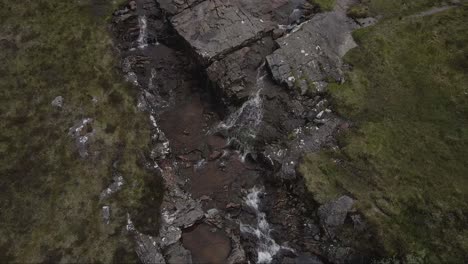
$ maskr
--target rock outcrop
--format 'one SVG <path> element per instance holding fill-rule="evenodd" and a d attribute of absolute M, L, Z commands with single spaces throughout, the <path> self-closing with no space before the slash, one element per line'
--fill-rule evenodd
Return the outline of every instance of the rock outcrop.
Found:
<path fill-rule="evenodd" d="M 267 31 L 272 30 L 270 26 L 239 7 L 228 0 L 207 0 L 182 12 L 171 18 L 171 22 L 176 31 L 187 41 L 202 63 L 207 64 L 247 44 L 264 36 Z"/>
<path fill-rule="evenodd" d="M 280 48 L 266 58 L 274 79 L 278 82 L 286 85 L 291 88 L 301 89 L 304 85 L 308 86 L 313 91 L 320 89 L 318 82 L 330 79 L 340 83 L 343 79 L 343 73 L 342 69 L 343 63 L 341 59 L 347 51 L 356 46 L 351 34 L 352 31 L 358 27 L 356 23 L 339 11 L 334 11 L 316 15 L 296 28 L 289 34 L 277 40 Z"/>

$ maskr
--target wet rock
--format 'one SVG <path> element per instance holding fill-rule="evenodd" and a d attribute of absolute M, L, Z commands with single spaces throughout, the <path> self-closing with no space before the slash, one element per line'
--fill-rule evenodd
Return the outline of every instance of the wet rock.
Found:
<path fill-rule="evenodd" d="M 242 206 L 240 204 L 232 203 L 228 203 L 226 206 L 226 208 L 227 210 L 232 209 L 238 209 Z"/>
<path fill-rule="evenodd" d="M 171 19 L 171 23 L 175 29 L 189 44 L 202 63 L 206 64 L 219 58 L 248 43 L 261 38 L 265 32 L 269 30 L 267 25 L 263 23 L 257 18 L 254 17 L 246 11 L 241 9 L 228 0 L 207 0 L 196 5 L 178 14 Z"/>
<path fill-rule="evenodd" d="M 327 203 L 319 207 L 318 212 L 319 219 L 322 226 L 330 231 L 332 236 L 335 228 L 342 226 L 344 224 L 346 217 L 348 213 L 352 208 L 354 204 L 354 200 L 347 196 L 342 196 L 337 199 L 333 201 Z"/>
<path fill-rule="evenodd" d="M 64 98 L 61 96 L 57 96 L 51 103 L 52 106 L 58 108 L 62 108 L 64 103 Z"/>
<path fill-rule="evenodd" d="M 264 60 L 265 56 L 273 52 L 275 44 L 270 37 L 266 37 L 249 46 L 236 51 L 228 55 L 224 58 L 211 64 L 207 69 L 207 73 L 210 80 L 214 83 L 217 94 L 228 104 L 243 102 L 255 90 L 257 82 L 257 70 Z"/>
<path fill-rule="evenodd" d="M 300 25 L 291 33 L 277 40 L 280 48 L 272 54 L 267 57 L 267 61 L 275 80 L 279 83 L 292 87 L 300 88 L 301 81 L 305 81 L 310 84 L 331 78 L 341 83 L 343 76 L 341 68 L 343 64 L 341 57 L 350 49 L 356 46 L 351 34 L 352 30 L 357 28 L 357 24 L 339 11 L 316 14 L 312 19 Z M 315 87 L 310 87 L 310 89 L 315 89 Z"/>
<path fill-rule="evenodd" d="M 221 151 L 215 151 L 209 156 L 209 160 L 212 161 L 220 158 L 223 154 Z"/>
<path fill-rule="evenodd" d="M 244 250 L 241 244 L 240 239 L 237 235 L 232 234 L 230 235 L 231 239 L 231 251 L 228 258 L 227 263 L 230 264 L 235 264 L 246 263 L 246 255 Z"/>
<path fill-rule="evenodd" d="M 192 262 L 192 256 L 189 250 L 185 249 L 180 242 L 169 247 L 164 254 L 168 264 L 180 264 L 182 263 L 187 264 L 191 264 Z"/>

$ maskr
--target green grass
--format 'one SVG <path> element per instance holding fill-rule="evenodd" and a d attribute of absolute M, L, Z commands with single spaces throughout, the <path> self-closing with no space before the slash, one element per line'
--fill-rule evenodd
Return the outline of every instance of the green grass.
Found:
<path fill-rule="evenodd" d="M 391 0 L 393 1 L 385 0 L 362 0 L 360 6 L 368 6 L 371 15 L 376 16 L 383 16 L 384 18 L 395 17 L 401 17 L 409 15 L 419 11 L 425 10 L 439 5 L 445 2 L 442 0 Z"/>
<path fill-rule="evenodd" d="M 308 187 L 319 202 L 324 202 L 345 193 L 356 197 L 359 210 L 365 215 L 387 254 L 403 256 L 411 254 L 423 255 L 426 263 L 462 263 L 468 258 L 468 167 L 466 161 L 468 154 L 468 55 L 468 7 L 464 6 L 426 17 L 388 18 L 373 27 L 358 30 L 353 34 L 360 47 L 349 52 L 345 58 L 353 67 L 344 85 L 332 84 L 330 91 L 333 102 L 339 113 L 355 121 L 356 127 L 339 138 L 341 148 L 338 152 L 327 151 L 320 154 L 310 154 L 299 169 L 307 180 Z M 432 1 L 413 1 L 422 9 Z M 404 7 L 402 13 L 413 9 Z"/>
<path fill-rule="evenodd" d="M 96 10 L 85 1 L 35 0 L 16 1 L 10 0 L 0 2 L 0 61 L 0 149 L 0 262 L 87 262 L 135 261 L 132 245 L 126 235 L 122 232 L 127 212 L 135 216 L 150 214 L 140 219 L 144 229 L 157 230 L 157 217 L 162 185 L 156 177 L 146 171 L 141 163 L 150 140 L 148 118 L 136 109 L 135 89 L 123 83 L 115 68 L 116 62 L 112 49 L 112 43 L 107 31 L 106 17 L 90 15 Z M 78 121 L 89 116 L 95 120 L 92 126 L 96 134 L 90 146 L 90 157 L 85 159 L 79 157 L 73 140 L 68 134 L 68 129 Z M 120 194 L 107 201 L 99 202 L 99 194 L 111 182 L 113 161 L 118 161 L 117 169 L 124 175 L 126 185 Z M 112 205 L 112 223 L 106 226 L 101 219 L 101 207 L 105 204 Z M 58 110 L 51 106 L 51 101 L 60 94 L 66 101 L 62 110 Z M 103 12 L 110 14 L 113 7 L 110 3 Z M 92 97 L 99 99 L 93 104 Z"/>

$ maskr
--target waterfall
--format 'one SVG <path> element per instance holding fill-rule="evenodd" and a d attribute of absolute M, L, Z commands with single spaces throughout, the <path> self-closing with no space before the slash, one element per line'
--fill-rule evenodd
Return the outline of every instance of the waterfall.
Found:
<path fill-rule="evenodd" d="M 263 63 L 257 70 L 256 84 L 254 91 L 250 96 L 247 101 L 245 101 L 241 107 L 229 115 L 225 120 L 220 123 L 212 130 L 208 133 L 211 133 L 224 130 L 228 132 L 230 137 L 230 142 L 235 141 L 241 145 L 240 150 L 246 154 L 249 152 L 250 146 L 255 141 L 257 134 L 259 128 L 263 118 L 263 104 L 261 94 L 264 87 L 264 79 L 268 74 L 266 70 L 265 63 Z"/>
<path fill-rule="evenodd" d="M 240 228 L 241 232 L 246 233 L 254 235 L 257 239 L 257 263 L 270 263 L 275 255 L 276 255 L 281 248 L 271 236 L 271 229 L 268 222 L 267 222 L 265 213 L 259 209 L 260 199 L 259 195 L 263 193 L 263 189 L 257 187 L 253 187 L 249 192 L 245 199 L 245 202 L 247 206 L 254 210 L 256 215 L 257 219 L 256 227 L 254 227 L 247 225 L 241 223 Z"/>
<path fill-rule="evenodd" d="M 138 46 L 138 48 L 143 49 L 148 46 L 147 41 L 147 34 L 148 36 L 147 29 L 147 20 L 145 15 L 143 15 L 138 17 L 139 27 L 139 36 L 137 40 Z"/>

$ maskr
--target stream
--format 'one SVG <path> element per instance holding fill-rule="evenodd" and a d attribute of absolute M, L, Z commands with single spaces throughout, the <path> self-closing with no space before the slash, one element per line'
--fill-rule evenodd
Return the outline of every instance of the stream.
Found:
<path fill-rule="evenodd" d="M 263 57 L 274 51 L 274 46 L 268 37 L 258 43 L 261 57 L 255 57 L 250 67 L 251 84 L 245 92 L 245 98 L 239 103 L 227 104 L 222 96 L 215 91 L 207 69 L 194 59 L 186 44 L 168 22 L 166 14 L 151 0 L 138 0 L 135 6 L 130 5 L 114 13 L 113 30 L 122 60 L 122 70 L 125 77 L 139 92 L 137 108 L 147 113 L 153 126 L 150 168 L 154 169 L 165 182 L 165 195 L 161 207 L 162 220 L 158 236 L 151 236 L 140 233 L 133 225 L 129 215 L 129 230 L 134 234 L 137 247 L 136 251 L 143 263 L 165 262 L 170 263 L 281 263 L 286 260 L 295 261 L 304 260 L 308 263 L 322 263 L 319 258 L 306 252 L 321 254 L 320 229 L 308 210 L 307 200 L 303 200 L 305 183 L 296 180 L 284 183 L 273 175 L 278 172 L 287 175 L 294 174 L 294 167 L 301 154 L 309 148 L 316 151 L 340 123 L 336 120 L 320 128 L 310 125 L 305 127 L 304 108 L 301 104 L 321 107 L 312 109 L 313 113 L 325 112 L 326 101 L 320 98 L 292 97 L 282 86 L 276 85 Z M 294 135 L 292 147 L 275 143 L 281 138 L 285 138 Z"/>

